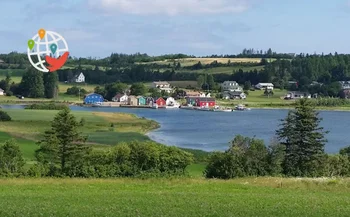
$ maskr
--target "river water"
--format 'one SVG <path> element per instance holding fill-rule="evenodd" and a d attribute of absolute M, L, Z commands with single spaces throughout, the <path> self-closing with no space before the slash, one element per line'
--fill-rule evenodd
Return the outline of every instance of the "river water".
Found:
<path fill-rule="evenodd" d="M 153 109 L 141 109 L 119 108 L 87 107 L 71 106 L 72 110 L 79 111 L 122 112 L 135 114 L 140 117 L 155 120 L 162 126 L 158 129 L 149 133 L 148 136 L 153 140 L 163 144 L 179 146 L 185 148 L 199 149 L 207 151 L 220 150 L 227 150 L 229 143 L 236 135 L 240 134 L 244 136 L 255 137 L 264 140 L 267 145 L 275 135 L 275 131 L 279 128 L 280 120 L 286 117 L 288 110 L 270 109 L 254 109 L 242 112 L 238 111 L 229 113 L 221 112 L 214 112 L 196 111 L 177 109 L 179 110 Z M 331 153 L 337 153 L 342 148 L 350 145 L 350 112 L 334 111 L 320 111 L 320 117 L 324 118 L 320 125 L 329 132 L 326 136 L 328 141 L 326 145 L 326 152 Z M 12 106 L 1 106 L 5 108 L 23 108 L 23 106 L 14 105 Z"/>

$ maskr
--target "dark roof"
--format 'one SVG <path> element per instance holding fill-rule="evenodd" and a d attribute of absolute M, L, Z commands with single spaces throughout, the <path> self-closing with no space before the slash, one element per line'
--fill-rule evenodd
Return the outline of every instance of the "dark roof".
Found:
<path fill-rule="evenodd" d="M 92 93 L 88 94 L 84 97 L 87 97 L 91 95 L 98 95 L 102 97 L 103 97 L 103 96 L 97 93 Z"/>
<path fill-rule="evenodd" d="M 118 93 L 113 97 L 115 98 L 119 98 L 123 96 L 124 96 L 124 94 Z"/>
<path fill-rule="evenodd" d="M 234 92 L 230 92 L 229 94 L 234 96 L 238 96 L 242 94 L 242 92 L 240 91 L 236 91 Z"/>
<path fill-rule="evenodd" d="M 199 101 L 215 101 L 215 98 L 212 98 L 202 97 L 197 99 L 199 99 Z"/>
<path fill-rule="evenodd" d="M 295 95 L 295 94 L 300 95 L 306 95 L 310 93 L 305 92 L 291 91 L 293 92 L 289 92 L 287 93 L 291 93 Z"/>
<path fill-rule="evenodd" d="M 81 74 L 85 75 L 81 72 L 78 73 L 74 75 L 74 79 L 78 78 L 80 74 Z"/>

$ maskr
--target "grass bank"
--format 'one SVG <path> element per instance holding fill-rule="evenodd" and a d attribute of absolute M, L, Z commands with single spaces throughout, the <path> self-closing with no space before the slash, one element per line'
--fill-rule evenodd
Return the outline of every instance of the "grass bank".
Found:
<path fill-rule="evenodd" d="M 149 140 L 149 138 L 144 134 L 159 127 L 158 123 L 154 121 L 140 118 L 133 114 L 115 113 L 87 112 L 77 111 L 72 111 L 72 113 L 77 119 L 79 122 L 83 117 L 85 120 L 85 124 L 81 129 L 84 135 L 88 136 L 88 143 L 92 145 L 115 145 L 121 142 L 127 142 L 135 140 L 142 141 Z M 36 141 L 39 141 L 44 131 L 50 128 L 50 122 L 58 112 L 54 110 L 37 110 L 3 109 L 12 117 L 13 121 L 0 125 L 0 140 L 3 141 L 10 138 L 16 138 L 27 161 L 34 160 L 34 152 L 37 148 Z"/>
<path fill-rule="evenodd" d="M 177 179 L 149 179 L 145 180 L 131 179 L 105 179 L 101 180 L 91 179 L 6 179 L 0 180 L 1 189 L 0 196 L 0 216 L 144 216 L 267 216 L 347 216 L 350 211 L 350 183 L 349 179 L 330 180 L 316 179 L 245 178 L 226 181 L 217 180 L 193 179 Z"/>

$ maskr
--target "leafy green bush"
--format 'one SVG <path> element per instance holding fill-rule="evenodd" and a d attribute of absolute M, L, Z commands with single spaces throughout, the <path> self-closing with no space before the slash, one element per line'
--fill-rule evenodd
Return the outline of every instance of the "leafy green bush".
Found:
<path fill-rule="evenodd" d="M 12 120 L 10 116 L 4 111 L 1 111 L 0 109 L 0 121 L 11 121 Z"/>
<path fill-rule="evenodd" d="M 64 104 L 50 103 L 44 103 L 40 104 L 32 104 L 25 107 L 25 109 L 38 110 L 62 110 L 68 108 L 68 106 Z"/>
<path fill-rule="evenodd" d="M 20 175 L 23 171 L 23 167 L 25 163 L 18 145 L 16 144 L 15 140 L 8 140 L 1 146 L 0 147 L 0 175 L 5 176 L 15 176 Z"/>
<path fill-rule="evenodd" d="M 13 92 L 9 90 L 9 91 L 6 92 L 6 96 L 13 96 Z"/>
<path fill-rule="evenodd" d="M 87 92 L 85 89 L 75 86 L 72 87 L 67 89 L 66 94 L 70 95 L 74 95 L 78 96 L 79 94 L 79 89 L 80 91 L 80 95 L 84 95 L 88 93 Z"/>

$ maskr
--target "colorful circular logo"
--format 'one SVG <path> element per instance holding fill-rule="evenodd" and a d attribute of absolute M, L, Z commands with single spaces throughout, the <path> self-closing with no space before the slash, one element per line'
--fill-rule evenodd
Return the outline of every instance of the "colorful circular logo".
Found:
<path fill-rule="evenodd" d="M 64 65 L 68 58 L 69 54 L 68 45 L 65 39 L 59 34 L 55 32 L 51 31 L 47 31 L 41 28 L 36 35 L 31 38 L 28 42 L 28 47 L 27 52 L 28 58 L 32 66 L 38 70 L 42 72 L 53 72 L 58 70 Z"/>

